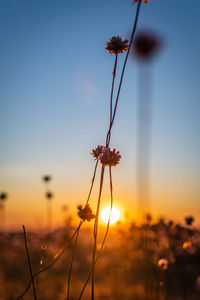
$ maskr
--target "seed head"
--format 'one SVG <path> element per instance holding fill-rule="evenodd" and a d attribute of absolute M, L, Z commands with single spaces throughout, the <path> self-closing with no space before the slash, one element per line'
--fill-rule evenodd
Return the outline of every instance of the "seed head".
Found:
<path fill-rule="evenodd" d="M 192 225 L 194 221 L 194 217 L 192 216 L 187 216 L 186 218 L 185 216 L 185 221 L 186 225 L 188 225 L 192 226 Z"/>
<path fill-rule="evenodd" d="M 45 194 L 47 199 L 50 200 L 53 198 L 53 193 L 48 191 L 47 190 L 46 194 Z"/>
<path fill-rule="evenodd" d="M 51 180 L 51 176 L 49 175 L 44 175 L 42 178 L 43 181 L 45 182 L 49 182 Z"/>
<path fill-rule="evenodd" d="M 4 192 L 3 191 L 0 195 L 0 199 L 1 201 L 5 201 L 8 197 L 8 194 Z"/>
<path fill-rule="evenodd" d="M 105 48 L 108 52 L 109 53 L 113 53 L 115 54 L 122 53 L 128 50 L 129 48 L 128 41 L 126 38 L 123 42 L 120 35 L 116 35 L 118 36 L 115 36 L 108 40 L 108 42 L 106 44 L 106 48 Z"/>
<path fill-rule="evenodd" d="M 91 154 L 97 159 L 99 158 L 99 156 L 102 152 L 102 151 L 105 147 L 100 145 L 99 144 L 97 148 L 96 146 L 96 148 L 92 150 Z"/>
<path fill-rule="evenodd" d="M 159 49 L 161 45 L 161 42 L 157 35 L 153 33 L 146 31 L 140 31 L 142 32 L 138 33 L 135 39 L 133 47 L 133 55 L 136 55 L 138 59 L 143 60 L 143 61 L 146 60 L 150 59 L 156 54 Z"/>
<path fill-rule="evenodd" d="M 104 166 L 117 166 L 119 164 L 121 157 L 121 155 L 120 155 L 118 150 L 117 153 L 115 148 L 112 149 L 114 150 L 112 150 L 108 147 L 104 147 L 101 154 L 99 155 L 99 159 L 100 163 Z"/>
<path fill-rule="evenodd" d="M 78 215 L 80 218 L 81 219 L 84 221 L 86 220 L 89 221 L 95 218 L 95 214 L 93 214 L 92 210 L 89 205 L 90 204 L 85 204 L 87 205 L 83 208 L 82 209 L 82 205 L 80 205 L 76 208 L 78 208 Z"/>

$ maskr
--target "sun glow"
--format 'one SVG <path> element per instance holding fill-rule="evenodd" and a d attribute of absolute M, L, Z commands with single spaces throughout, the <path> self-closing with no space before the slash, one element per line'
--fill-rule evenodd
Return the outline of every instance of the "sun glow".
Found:
<path fill-rule="evenodd" d="M 121 214 L 119 209 L 115 207 L 112 207 L 111 217 L 110 220 L 110 224 L 113 224 L 117 222 L 120 218 Z M 110 206 L 106 207 L 101 211 L 100 215 L 101 219 L 104 223 L 108 223 L 109 218 L 110 214 L 110 207 L 108 207 Z"/>

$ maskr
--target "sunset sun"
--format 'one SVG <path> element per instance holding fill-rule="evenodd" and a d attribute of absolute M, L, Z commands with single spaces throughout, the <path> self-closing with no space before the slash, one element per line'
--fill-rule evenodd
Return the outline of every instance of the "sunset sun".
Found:
<path fill-rule="evenodd" d="M 115 207 L 113 207 L 112 210 L 111 215 L 110 224 L 113 224 L 117 222 L 120 218 L 121 214 L 119 209 Z M 101 219 L 104 223 L 108 223 L 109 218 L 110 214 L 110 208 L 109 206 L 102 209 L 102 210 L 100 214 Z"/>

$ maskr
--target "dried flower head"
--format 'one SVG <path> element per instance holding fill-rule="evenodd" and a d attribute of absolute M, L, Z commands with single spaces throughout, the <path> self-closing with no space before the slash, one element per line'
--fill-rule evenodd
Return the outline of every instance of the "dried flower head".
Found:
<path fill-rule="evenodd" d="M 8 198 L 8 194 L 4 192 L 3 191 L 0 195 L 0 200 L 4 201 Z"/>
<path fill-rule="evenodd" d="M 47 191 L 45 195 L 48 200 L 49 200 L 53 198 L 53 194 L 54 193 Z"/>
<path fill-rule="evenodd" d="M 192 226 L 192 225 L 194 221 L 194 217 L 192 216 L 188 216 L 186 217 L 185 218 L 185 224 L 188 225 Z"/>
<path fill-rule="evenodd" d="M 129 48 L 128 41 L 126 38 L 123 42 L 120 35 L 115 36 L 117 37 L 112 37 L 111 40 L 110 38 L 106 44 L 106 48 L 105 48 L 108 52 L 109 53 L 113 53 L 115 54 L 122 53 L 128 50 Z"/>
<path fill-rule="evenodd" d="M 85 204 L 87 205 L 83 208 L 82 209 L 82 205 L 80 205 L 76 208 L 78 208 L 78 215 L 84 222 L 85 220 L 89 221 L 95 218 L 95 214 L 93 214 L 92 210 L 89 205 L 90 204 Z"/>
<path fill-rule="evenodd" d="M 49 182 L 51 180 L 51 176 L 49 175 L 44 175 L 42 178 L 43 181 L 45 182 Z"/>
<path fill-rule="evenodd" d="M 133 55 L 136 55 L 138 59 L 145 61 L 152 58 L 157 52 L 159 49 L 161 45 L 161 43 L 160 39 L 156 34 L 146 31 L 140 31 L 142 32 L 138 33 L 135 39 L 133 46 Z"/>
<path fill-rule="evenodd" d="M 99 156 L 102 152 L 102 151 L 105 147 L 100 145 L 99 144 L 97 148 L 96 146 L 96 148 L 92 150 L 91 154 L 97 159 L 99 158 Z"/>
<path fill-rule="evenodd" d="M 99 155 L 99 159 L 100 163 L 104 166 L 117 166 L 119 164 L 121 157 L 121 155 L 120 155 L 118 150 L 117 153 L 115 148 L 112 149 L 114 150 L 112 150 L 108 147 L 104 147 L 101 154 Z"/>
<path fill-rule="evenodd" d="M 166 258 L 161 258 L 158 262 L 158 268 L 159 266 L 162 270 L 166 270 L 168 267 L 169 262 L 168 261 Z"/>

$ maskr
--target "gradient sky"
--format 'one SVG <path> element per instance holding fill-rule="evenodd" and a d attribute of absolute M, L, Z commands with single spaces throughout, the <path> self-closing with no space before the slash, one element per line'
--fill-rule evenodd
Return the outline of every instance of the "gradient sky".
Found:
<path fill-rule="evenodd" d="M 0 35 L 1 39 L 0 56 L 0 136 L 1 140 L 0 161 L 0 190 L 8 192 L 9 198 L 6 204 L 7 226 L 20 228 L 22 223 L 32 225 L 45 223 L 45 211 L 44 188 L 40 177 L 45 173 L 53 175 L 51 187 L 56 196 L 53 202 L 55 224 L 62 224 L 61 205 L 67 202 L 71 207 L 71 212 L 75 211 L 77 203 L 84 203 L 92 176 L 94 161 L 90 154 L 92 148 L 99 144 L 104 144 L 109 114 L 109 99 L 114 57 L 105 52 L 105 44 L 110 37 L 119 34 L 124 38 L 129 38 L 137 5 L 132 5 L 130 0 L 79 0 L 75 1 L 65 0 L 0 0 Z M 198 218 L 200 213 L 199 194 L 200 146 L 199 131 L 200 127 L 199 114 L 200 105 L 199 98 L 200 42 L 199 35 L 200 21 L 199 16 L 200 2 L 196 0 L 191 2 L 184 0 L 156 0 L 142 6 L 137 29 L 151 29 L 163 38 L 163 47 L 152 66 L 153 78 L 153 116 L 151 169 L 152 201 L 151 205 L 153 216 L 163 215 L 179 219 L 188 214 L 193 214 Z M 119 108 L 110 146 L 120 150 L 123 158 L 119 167 L 113 169 L 114 194 L 116 203 L 135 218 L 137 217 L 137 204 L 135 183 L 136 155 L 136 107 L 138 91 L 137 77 L 139 65 L 130 58 L 128 62 L 120 98 Z M 103 202 L 109 202 L 109 191 L 106 183 L 103 195 Z M 91 203 L 94 208 L 98 185 L 97 181 Z M 119 69 L 125 55 L 121 55 Z"/>

